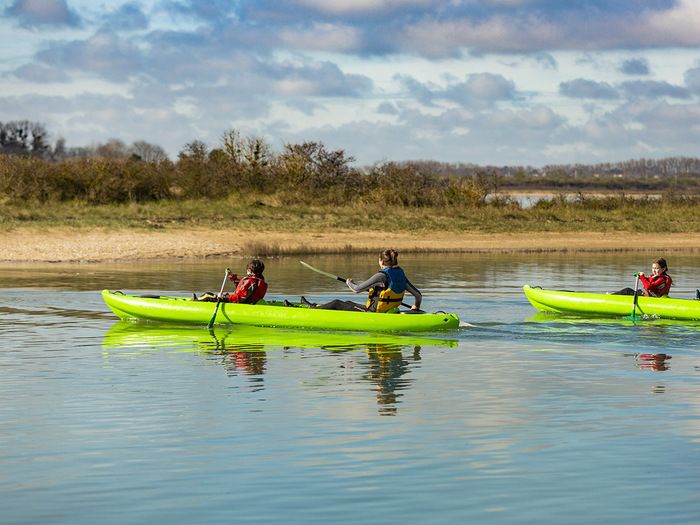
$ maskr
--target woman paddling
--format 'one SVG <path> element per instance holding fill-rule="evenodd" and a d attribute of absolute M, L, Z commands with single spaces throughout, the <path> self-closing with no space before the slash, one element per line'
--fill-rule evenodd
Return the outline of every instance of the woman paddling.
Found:
<path fill-rule="evenodd" d="M 639 291 L 636 294 L 653 297 L 658 297 L 667 296 L 670 290 L 672 283 L 672 279 L 667 273 L 668 268 L 665 258 L 659 258 L 652 263 L 652 276 L 647 276 L 642 272 L 638 272 L 639 280 L 644 289 Z M 635 290 L 631 288 L 626 288 L 612 293 L 616 295 L 635 295 Z"/>
<path fill-rule="evenodd" d="M 346 280 L 346 284 L 353 292 L 358 293 L 365 291 L 369 291 L 368 299 L 365 306 L 352 301 L 336 299 L 320 305 L 311 303 L 302 296 L 300 301 L 308 307 L 335 310 L 364 311 L 383 313 L 392 311 L 402 304 L 405 291 L 414 296 L 415 303 L 410 310 L 419 310 L 422 299 L 422 294 L 408 279 L 403 270 L 398 264 L 398 253 L 392 249 L 382 251 L 379 255 L 379 262 L 380 270 L 364 282 L 357 284 L 350 278 Z"/>

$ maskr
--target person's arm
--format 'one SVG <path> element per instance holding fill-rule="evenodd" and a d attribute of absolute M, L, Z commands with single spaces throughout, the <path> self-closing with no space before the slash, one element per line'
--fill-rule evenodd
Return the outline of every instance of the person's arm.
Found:
<path fill-rule="evenodd" d="M 422 295 L 420 291 L 406 278 L 406 289 L 410 294 L 414 296 L 415 300 L 415 304 L 410 308 L 413 310 L 419 310 L 422 300 Z"/>
<path fill-rule="evenodd" d="M 651 284 L 651 278 L 647 277 L 642 271 L 638 275 L 641 283 L 644 289 L 644 290 L 648 291 Z"/>
<path fill-rule="evenodd" d="M 228 294 L 227 301 L 231 303 L 243 303 L 248 301 L 248 300 L 253 294 L 256 288 L 254 281 L 245 277 L 240 280 L 234 293 Z"/>
<path fill-rule="evenodd" d="M 385 273 L 380 271 L 376 273 L 364 282 L 359 284 L 355 284 L 351 278 L 347 279 L 346 282 L 347 285 L 353 292 L 358 293 L 368 290 L 373 287 L 379 285 L 386 286 L 388 279 Z"/>

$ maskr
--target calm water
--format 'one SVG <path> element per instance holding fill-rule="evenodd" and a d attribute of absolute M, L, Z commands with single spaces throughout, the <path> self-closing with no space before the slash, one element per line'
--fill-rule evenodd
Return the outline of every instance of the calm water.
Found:
<path fill-rule="evenodd" d="M 386 336 L 258 329 L 186 329 L 118 322 L 100 300 L 101 288 L 138 292 L 188 293 L 219 288 L 225 265 L 239 271 L 245 261 L 225 261 L 2 267 L 0 273 L 0 523 L 179 523 L 699 523 L 700 512 L 700 324 L 653 321 L 585 321 L 537 316 L 520 289 L 526 283 L 564 289 L 607 291 L 633 285 L 633 272 L 648 269 L 653 256 L 402 256 L 402 263 L 425 296 L 424 309 L 454 311 L 471 326 L 440 334 Z M 293 257 L 266 261 L 272 297 L 351 298 L 341 284 L 304 270 Z M 366 277 L 374 270 L 374 257 L 308 257 L 308 262 L 345 276 Z M 699 283 L 700 262 L 693 257 L 668 257 L 678 296 L 691 297 Z M 667 354 L 670 358 L 651 360 L 643 354 Z"/>

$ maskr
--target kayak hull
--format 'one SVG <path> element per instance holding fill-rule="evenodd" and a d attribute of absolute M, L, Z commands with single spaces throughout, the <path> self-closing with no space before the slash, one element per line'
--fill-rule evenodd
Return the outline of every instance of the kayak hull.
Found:
<path fill-rule="evenodd" d="M 342 330 L 354 330 L 388 332 L 419 332 L 451 329 L 459 326 L 459 318 L 454 314 L 380 314 L 369 312 L 358 312 L 338 311 L 299 307 L 286 307 L 281 303 L 267 302 L 263 304 L 254 305 L 231 303 L 221 303 L 216 314 L 215 324 L 238 324 L 243 325 Z M 103 300 L 116 316 L 125 320 L 133 319 L 183 324 L 207 325 L 214 314 L 217 303 L 194 301 L 188 298 L 167 296 L 153 297 L 142 297 L 104 290 L 102 294 Z"/>
<path fill-rule="evenodd" d="M 611 317 L 632 316 L 634 309 L 634 315 L 642 317 L 655 317 L 665 319 L 694 320 L 700 320 L 700 301 L 694 300 L 663 297 L 661 298 L 638 296 L 636 309 L 634 305 L 634 296 L 552 290 L 531 287 L 525 284 L 523 291 L 534 308 L 543 311 L 588 316 Z"/>

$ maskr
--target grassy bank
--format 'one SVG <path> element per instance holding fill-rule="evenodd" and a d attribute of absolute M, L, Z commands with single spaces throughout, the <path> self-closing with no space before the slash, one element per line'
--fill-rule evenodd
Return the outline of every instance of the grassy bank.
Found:
<path fill-rule="evenodd" d="M 313 205 L 291 205 L 269 200 L 252 199 L 247 201 L 238 195 L 225 200 L 213 201 L 206 200 L 162 201 L 143 203 L 88 205 L 79 202 L 41 203 L 0 203 L 0 229 L 68 227 L 73 228 L 106 228 L 146 230 L 153 229 L 183 229 L 197 227 L 288 232 L 341 230 L 414 232 L 422 235 L 432 231 L 455 232 L 469 231 L 489 233 L 646 231 L 683 233 L 700 231 L 700 207 L 695 200 L 639 199 L 612 197 L 566 202 L 562 200 L 544 201 L 530 208 L 522 208 L 512 203 L 498 203 L 472 207 L 413 207 L 366 205 L 331 206 Z"/>
<path fill-rule="evenodd" d="M 0 232 L 24 227 L 101 228 L 149 230 L 207 228 L 285 232 L 371 231 L 382 232 L 413 232 L 422 236 L 434 231 L 495 233 L 649 231 L 660 232 L 700 232 L 700 197 L 681 197 L 675 191 L 655 192 L 654 198 L 621 193 L 603 196 L 580 192 L 573 199 L 560 194 L 525 208 L 496 190 L 506 178 L 478 170 L 465 176 L 445 175 L 439 166 L 426 163 L 384 163 L 364 169 L 352 168 L 352 159 L 341 150 L 331 151 L 320 143 L 287 144 L 281 153 L 274 153 L 261 139 L 246 139 L 232 131 L 224 136 L 222 147 L 209 151 L 201 142 L 188 145 L 176 162 L 102 158 L 75 158 L 57 162 L 31 157 L 0 155 Z"/>

